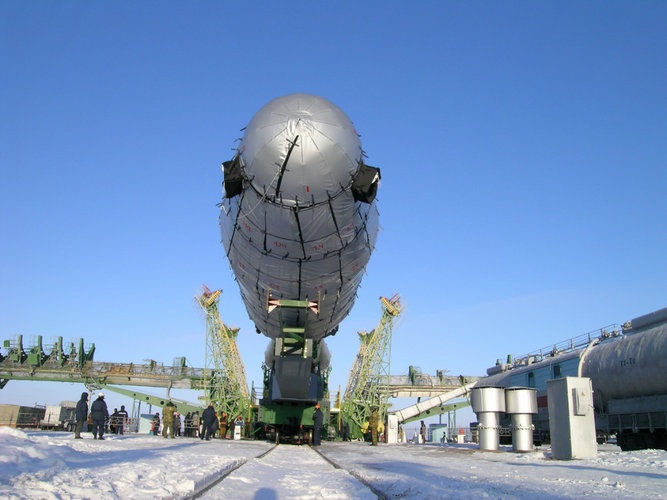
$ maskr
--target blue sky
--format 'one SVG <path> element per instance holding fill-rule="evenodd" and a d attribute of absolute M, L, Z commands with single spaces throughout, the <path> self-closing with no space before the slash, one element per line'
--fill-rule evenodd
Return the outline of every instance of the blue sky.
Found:
<path fill-rule="evenodd" d="M 383 169 L 378 202 L 382 230 L 353 310 L 329 345 L 333 355 L 332 390 L 344 385 L 358 345 L 356 331 L 373 329 L 380 316 L 379 296 L 401 292 L 407 308 L 393 341 L 392 373 L 405 375 L 412 364 L 429 373 L 446 368 L 453 374 L 481 374 L 499 358 L 528 351 L 667 306 L 667 240 L 664 224 L 667 208 L 667 4 L 663 2 L 397 2 L 6 2 L 0 8 L 0 341 L 16 335 L 77 338 L 96 343 L 99 361 L 136 362 L 149 358 L 167 363 L 182 355 L 194 366 L 204 365 L 205 329 L 203 320 L 192 298 L 202 283 L 222 290 L 223 321 L 241 327 L 239 342 L 249 379 L 261 385 L 261 362 L 268 339 L 254 333 L 220 244 L 216 204 L 221 198 L 221 162 L 231 158 L 236 138 L 256 111 L 275 96 L 307 91 L 331 99 L 354 120 L 370 164 Z M 0 403 L 54 403 L 80 395 L 81 386 L 10 382 L 0 393 Z"/>

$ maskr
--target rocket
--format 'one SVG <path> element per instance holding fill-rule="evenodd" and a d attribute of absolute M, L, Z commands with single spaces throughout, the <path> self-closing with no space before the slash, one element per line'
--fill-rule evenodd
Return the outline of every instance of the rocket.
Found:
<path fill-rule="evenodd" d="M 337 332 L 339 323 L 349 314 L 368 261 L 376 243 L 379 216 L 375 201 L 381 170 L 366 164 L 359 135 L 347 115 L 333 103 L 319 96 L 299 93 L 276 98 L 260 109 L 249 122 L 233 158 L 223 163 L 223 197 L 219 219 L 223 245 L 249 315 L 259 332 L 273 339 L 281 337 L 285 325 L 297 326 L 307 324 L 306 337 L 316 342 Z M 298 309 L 283 309 L 280 314 L 271 313 L 269 302 L 276 299 L 308 301 L 315 305 L 309 313 Z"/>

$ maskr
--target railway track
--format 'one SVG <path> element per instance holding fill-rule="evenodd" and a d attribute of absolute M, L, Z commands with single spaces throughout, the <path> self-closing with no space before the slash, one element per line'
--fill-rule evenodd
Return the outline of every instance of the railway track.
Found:
<path fill-rule="evenodd" d="M 386 500 L 387 496 L 382 492 L 374 487 L 359 474 L 357 472 L 343 467 L 323 454 L 318 448 L 312 448 L 315 452 L 327 462 L 332 465 L 336 469 L 343 470 L 349 474 L 363 484 L 373 492 L 377 496 L 378 500 Z"/>
<path fill-rule="evenodd" d="M 236 465 L 222 472 L 221 475 L 212 482 L 197 491 L 187 498 L 187 500 L 192 500 L 202 498 L 209 492 L 217 487 L 229 475 L 245 465 L 248 461 L 247 459 L 241 461 Z M 264 452 L 249 460 L 260 460 L 274 450 L 279 445 L 274 445 Z"/>
<path fill-rule="evenodd" d="M 287 445 L 275 445 L 257 456 L 243 460 L 223 472 L 212 482 L 192 494 L 188 499 L 243 499 L 268 498 L 275 499 L 301 497 L 372 499 L 385 500 L 387 497 L 354 471 L 350 470 L 330 459 L 315 447 Z"/>

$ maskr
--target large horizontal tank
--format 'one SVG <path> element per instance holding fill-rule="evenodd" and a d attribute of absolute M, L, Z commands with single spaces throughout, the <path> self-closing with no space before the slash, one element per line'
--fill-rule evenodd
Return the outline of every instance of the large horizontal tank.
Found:
<path fill-rule="evenodd" d="M 581 338 L 570 341 L 571 348 L 562 353 L 554 346 L 552 353 L 529 355 L 515 360 L 513 364 L 499 364 L 487 370 L 488 376 L 478 382 L 476 387 L 500 387 L 523 386 L 537 388 L 538 415 L 534 421 L 541 436 L 549 429 L 546 386 L 549 380 L 565 377 L 589 377 L 592 383 L 597 430 L 599 434 L 609 435 L 616 433 L 619 445 L 625 450 L 652 447 L 667 449 L 667 342 L 667 308 L 636 318 L 623 325 L 622 332 L 601 329 L 599 337 L 588 334 L 588 340 L 578 343 Z"/>
<path fill-rule="evenodd" d="M 547 379 L 569 376 L 589 377 L 592 381 L 596 404 L 601 408 L 610 400 L 667 394 L 667 307 L 660 310 L 634 319 L 624 325 L 622 334 L 615 332 L 609 333 L 602 329 L 599 337 L 589 338 L 588 344 L 567 352 L 544 355 L 541 360 L 533 360 L 533 355 L 516 360 L 513 365 L 498 365 L 487 370 L 488 376 L 478 382 L 477 386 L 502 386 L 521 385 L 535 387 L 545 392 Z"/>
<path fill-rule="evenodd" d="M 611 400 L 667 394 L 667 308 L 634 319 L 624 329 L 624 335 L 602 342 L 583 355 L 581 361 L 580 374 L 592 379 L 596 403 L 605 406 Z"/>
<path fill-rule="evenodd" d="M 282 337 L 282 326 L 307 326 L 307 338 L 317 341 L 336 332 L 338 324 L 346 317 L 353 305 L 357 289 L 375 244 L 378 230 L 378 214 L 374 201 L 380 170 L 363 164 L 364 154 L 358 134 L 348 116 L 335 105 L 322 97 L 306 94 L 293 94 L 274 99 L 259 110 L 248 125 L 233 160 L 223 163 L 225 196 L 221 205 L 220 222 L 223 243 L 250 317 L 259 331 L 272 338 Z M 283 308 L 279 313 L 269 314 L 267 306 L 269 294 L 274 299 L 318 301 L 319 314 L 306 314 L 303 310 Z"/>

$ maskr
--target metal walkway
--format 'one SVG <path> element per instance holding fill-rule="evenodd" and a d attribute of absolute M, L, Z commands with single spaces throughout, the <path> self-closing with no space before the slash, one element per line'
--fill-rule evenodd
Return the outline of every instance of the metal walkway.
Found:
<path fill-rule="evenodd" d="M 428 400 L 417 403 L 401 410 L 395 411 L 389 413 L 397 416 L 399 424 L 412 420 L 416 417 L 423 414 L 429 414 L 431 409 L 442 407 L 447 402 L 459 398 L 466 397 L 470 390 L 475 386 L 476 382 L 472 382 L 463 386 L 459 385 L 457 387 Z"/>
<path fill-rule="evenodd" d="M 0 380 L 4 381 L 13 380 L 21 380 L 88 383 L 93 382 L 105 384 L 188 389 L 202 390 L 203 369 L 183 366 L 166 366 L 156 362 L 145 364 L 94 362 L 87 362 L 82 368 L 63 366 L 44 366 L 35 367 L 23 364 L 14 364 L 2 362 L 0 366 Z"/>
<path fill-rule="evenodd" d="M 30 345 L 24 346 L 23 336 L 19 335 L 15 339 L 3 341 L 3 352 L 0 352 L 0 389 L 10 380 L 21 380 L 92 383 L 190 389 L 203 389 L 202 382 L 205 374 L 205 369 L 188 367 L 184 357 L 176 358 L 172 367 L 148 359 L 146 364 L 97 362 L 93 361 L 95 349 L 94 344 L 84 345 L 83 338 L 75 342 L 63 343 L 62 337 L 58 337 L 54 343 L 45 344 L 39 335 Z"/>
<path fill-rule="evenodd" d="M 423 374 L 420 368 L 415 366 L 409 366 L 408 375 L 391 375 L 385 378 L 382 382 L 390 397 L 397 398 L 409 397 L 414 398 L 434 397 L 472 382 L 476 382 L 484 378 L 480 376 L 447 375 L 447 370 L 437 370 L 435 375 Z"/>

